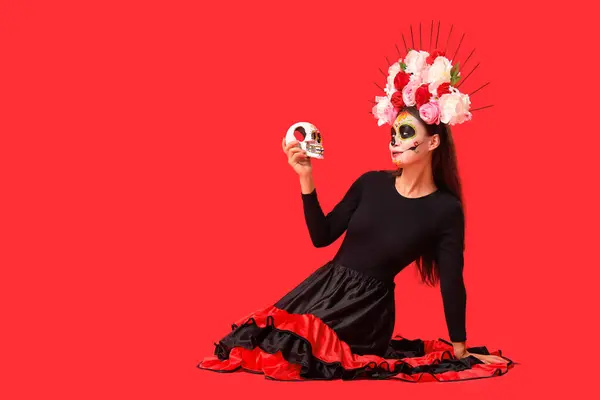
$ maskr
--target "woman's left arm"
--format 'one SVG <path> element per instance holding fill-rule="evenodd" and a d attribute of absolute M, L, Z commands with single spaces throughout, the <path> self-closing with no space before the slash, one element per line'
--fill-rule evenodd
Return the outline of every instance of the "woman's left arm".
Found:
<path fill-rule="evenodd" d="M 436 261 L 439 267 L 440 286 L 445 316 L 449 334 L 451 341 L 456 344 L 454 349 L 459 350 L 461 346 L 465 348 L 466 336 L 466 291 L 463 278 L 465 225 L 462 205 L 458 200 L 446 214 L 440 228 L 436 254 Z"/>
<path fill-rule="evenodd" d="M 449 213 L 441 227 L 436 256 L 440 274 L 440 285 L 448 331 L 454 348 L 454 353 L 457 358 L 464 358 L 470 356 L 474 356 L 484 363 L 489 364 L 504 364 L 508 361 L 501 357 L 492 355 L 481 355 L 468 352 L 466 344 L 466 291 L 463 278 L 465 223 L 463 208 L 459 200 Z"/>

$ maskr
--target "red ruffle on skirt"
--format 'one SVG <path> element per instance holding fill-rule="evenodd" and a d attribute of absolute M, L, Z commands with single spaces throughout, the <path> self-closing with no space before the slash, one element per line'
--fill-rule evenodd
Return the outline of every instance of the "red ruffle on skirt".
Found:
<path fill-rule="evenodd" d="M 216 345 L 215 356 L 204 358 L 196 367 L 219 372 L 232 372 L 240 370 L 264 374 L 266 378 L 278 380 L 367 379 L 396 379 L 413 382 L 440 381 L 453 381 L 491 377 L 504 374 L 513 366 L 513 362 L 507 358 L 505 363 L 493 364 L 483 364 L 473 356 L 460 360 L 454 358 L 452 344 L 439 340 L 430 340 L 422 341 L 423 354 L 415 357 L 385 358 L 375 355 L 360 355 L 352 352 L 349 345 L 338 338 L 337 334 L 317 317 L 310 314 L 293 314 L 272 305 L 261 310 L 256 311 L 237 321 L 232 326 L 233 332 Z M 413 342 L 396 335 L 393 339 L 396 343 Z M 489 352 L 484 348 L 487 354 L 502 355 L 500 351 Z"/>

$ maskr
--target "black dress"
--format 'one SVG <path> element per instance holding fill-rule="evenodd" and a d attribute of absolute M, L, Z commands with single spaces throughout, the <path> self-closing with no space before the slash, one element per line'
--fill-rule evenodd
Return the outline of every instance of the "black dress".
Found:
<path fill-rule="evenodd" d="M 451 343 L 444 340 L 409 340 L 393 334 L 395 319 L 394 276 L 421 255 L 430 254 L 439 265 L 441 290 L 450 340 L 456 342 L 466 341 L 465 320 L 466 294 L 463 281 L 464 217 L 462 205 L 455 196 L 440 190 L 419 198 L 407 198 L 398 193 L 392 171 L 374 170 L 362 174 L 351 186 L 341 201 L 326 216 L 319 203 L 316 190 L 309 194 L 301 194 L 305 218 L 312 242 L 317 247 L 329 246 L 346 231 L 346 235 L 336 255 L 274 304 L 246 315 L 233 323 L 231 332 L 215 344 L 215 357 L 207 357 L 198 363 L 197 368 L 220 372 L 246 371 L 264 374 L 266 378 L 278 380 L 357 379 L 398 379 L 410 381 L 451 381 L 489 377 L 503 374 L 514 364 L 508 359 L 503 364 L 484 364 L 472 356 L 459 360 L 454 357 Z M 484 347 L 468 348 L 473 353 L 502 355 L 500 351 L 490 352 Z"/>

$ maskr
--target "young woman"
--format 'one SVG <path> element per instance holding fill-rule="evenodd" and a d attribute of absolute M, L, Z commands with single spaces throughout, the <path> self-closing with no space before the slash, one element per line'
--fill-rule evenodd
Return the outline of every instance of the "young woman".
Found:
<path fill-rule="evenodd" d="M 266 378 L 280 380 L 339 379 L 397 379 L 409 381 L 451 381 L 491 377 L 505 373 L 514 364 L 498 351 L 490 352 L 484 347 L 468 348 L 465 324 L 466 294 L 463 278 L 465 220 L 454 146 L 450 126 L 470 119 L 468 97 L 449 85 L 456 80 L 456 74 L 448 75 L 451 66 L 440 51 L 433 55 L 411 50 L 403 61 L 391 65 L 385 97 L 379 97 L 373 113 L 380 123 L 391 124 L 390 154 L 396 170 L 369 170 L 356 179 L 339 203 L 326 215 L 321 208 L 313 181 L 310 157 L 294 142 L 281 144 L 289 164 L 299 176 L 305 218 L 312 242 L 317 247 L 329 246 L 346 231 L 346 235 L 335 257 L 319 268 L 273 305 L 253 312 L 235 322 L 230 333 L 216 343 L 215 357 L 207 357 L 198 364 L 198 368 L 221 372 L 242 370 L 264 374 Z M 409 340 L 393 334 L 395 320 L 394 277 L 414 261 L 424 282 L 433 285 L 439 283 L 450 340 Z"/>

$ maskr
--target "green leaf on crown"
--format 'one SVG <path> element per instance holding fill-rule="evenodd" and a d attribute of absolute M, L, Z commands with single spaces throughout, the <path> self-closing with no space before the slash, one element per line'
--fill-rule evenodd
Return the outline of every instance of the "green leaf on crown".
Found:
<path fill-rule="evenodd" d="M 454 86 L 457 84 L 460 79 L 459 73 L 460 75 L 459 68 L 459 62 L 458 62 L 452 67 L 451 72 L 451 85 Z"/>
<path fill-rule="evenodd" d="M 405 71 L 407 66 L 406 65 L 405 63 L 401 61 L 400 64 L 401 70 L 404 71 Z"/>

